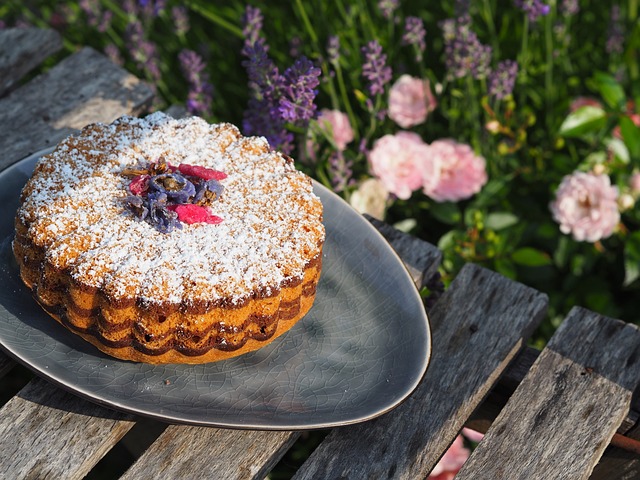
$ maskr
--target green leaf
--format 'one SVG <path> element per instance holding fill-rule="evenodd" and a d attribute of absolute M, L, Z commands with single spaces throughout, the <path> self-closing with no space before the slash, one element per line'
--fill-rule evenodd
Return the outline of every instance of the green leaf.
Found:
<path fill-rule="evenodd" d="M 631 157 L 637 158 L 640 154 L 640 128 L 627 116 L 622 116 L 620 119 L 620 127 L 623 140 L 630 153 Z"/>
<path fill-rule="evenodd" d="M 501 197 L 503 189 L 505 189 L 507 182 L 510 178 L 510 175 L 509 178 L 501 179 L 490 179 L 487 183 L 476 196 L 472 203 L 478 209 L 487 205 Z"/>
<path fill-rule="evenodd" d="M 608 151 L 614 154 L 615 158 L 620 162 L 624 164 L 629 164 L 630 160 L 630 153 L 628 148 L 623 141 L 617 138 L 613 137 L 603 140 Z"/>
<path fill-rule="evenodd" d="M 499 258 L 495 260 L 495 270 L 504 276 L 512 279 L 516 279 L 517 275 L 516 268 L 514 264 L 511 260 L 504 258 Z"/>
<path fill-rule="evenodd" d="M 624 286 L 628 286 L 639 278 L 640 278 L 640 230 L 630 235 L 627 239 L 625 245 L 624 255 L 625 277 L 623 283 Z"/>
<path fill-rule="evenodd" d="M 438 220 L 446 224 L 452 225 L 460 222 L 461 218 L 461 213 L 456 203 L 450 202 L 444 202 L 442 203 L 436 203 L 432 204 L 430 210 L 433 216 Z"/>
<path fill-rule="evenodd" d="M 442 251 L 448 250 L 454 246 L 456 242 L 456 230 L 451 230 L 446 233 L 439 239 L 438 244 L 438 248 Z"/>
<path fill-rule="evenodd" d="M 596 131 L 604 127 L 606 123 L 606 112 L 601 108 L 587 105 L 579 108 L 567 116 L 560 127 L 559 134 L 565 137 L 579 137 Z"/>
<path fill-rule="evenodd" d="M 519 265 L 531 267 L 543 266 L 551 263 L 550 257 L 545 253 L 530 247 L 523 247 L 513 252 L 511 256 L 512 261 Z"/>
<path fill-rule="evenodd" d="M 485 226 L 493 230 L 501 230 L 509 227 L 518 223 L 519 219 L 516 215 L 508 212 L 495 212 L 487 215 L 485 222 Z"/>
<path fill-rule="evenodd" d="M 615 109 L 622 109 L 626 103 L 626 97 L 623 89 L 613 76 L 598 71 L 594 76 L 595 85 L 606 104 Z"/>

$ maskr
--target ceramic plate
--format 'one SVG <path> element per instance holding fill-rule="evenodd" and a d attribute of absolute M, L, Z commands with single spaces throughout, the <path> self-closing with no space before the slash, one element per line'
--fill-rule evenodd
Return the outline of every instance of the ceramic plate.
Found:
<path fill-rule="evenodd" d="M 9 355 L 50 381 L 92 401 L 112 408 L 169 422 L 236 428 L 267 429 L 313 429 L 349 424 L 371 419 L 392 409 L 409 396 L 425 373 L 430 358 L 431 342 L 429 323 L 417 290 L 399 258 L 380 234 L 342 199 L 317 183 L 314 188 L 323 203 L 327 237 L 324 249 L 323 269 L 315 303 L 310 312 L 288 332 L 260 350 L 225 361 L 195 366 L 137 364 L 108 357 L 61 326 L 42 311 L 21 281 L 11 249 L 14 217 L 21 189 L 30 175 L 37 160 L 46 151 L 28 157 L 0 173 L 0 277 L 0 344 Z"/>

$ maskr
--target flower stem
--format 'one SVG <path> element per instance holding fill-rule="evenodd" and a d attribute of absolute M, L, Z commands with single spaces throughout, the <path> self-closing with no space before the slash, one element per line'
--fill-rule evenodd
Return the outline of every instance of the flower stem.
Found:
<path fill-rule="evenodd" d="M 295 0 L 296 6 L 301 18 L 313 44 L 318 48 L 318 37 L 311 23 L 304 7 L 301 0 Z"/>
<path fill-rule="evenodd" d="M 551 123 L 555 98 L 555 90 L 553 81 L 554 65 L 554 55 L 553 57 L 554 48 L 552 30 L 552 17 L 555 18 L 555 14 L 550 14 L 545 16 L 544 20 L 545 24 L 545 36 L 546 58 L 545 83 L 546 115 L 545 121 L 548 128 L 552 127 Z"/>
<path fill-rule="evenodd" d="M 338 86 L 341 95 L 342 101 L 350 122 L 353 127 L 354 131 L 354 139 L 357 140 L 359 139 L 359 130 L 357 127 L 358 121 L 351 106 L 351 104 L 347 92 L 342 71 L 338 61 L 337 61 L 334 66 L 336 72 L 336 76 L 338 81 Z"/>
<path fill-rule="evenodd" d="M 223 28 L 234 35 L 239 38 L 243 38 L 243 34 L 241 29 L 208 9 L 205 8 L 193 0 L 189 0 L 185 3 L 187 7 L 207 19 L 214 23 Z"/>
<path fill-rule="evenodd" d="M 520 81 L 521 84 L 527 84 L 527 72 L 529 56 L 528 48 L 529 30 L 529 21 L 528 16 L 525 15 L 524 20 L 522 37 L 521 48 L 519 54 L 519 58 L 518 62 L 520 67 L 519 69 Z M 520 88 L 519 102 L 522 106 L 524 103 L 524 94 L 525 88 Z"/>

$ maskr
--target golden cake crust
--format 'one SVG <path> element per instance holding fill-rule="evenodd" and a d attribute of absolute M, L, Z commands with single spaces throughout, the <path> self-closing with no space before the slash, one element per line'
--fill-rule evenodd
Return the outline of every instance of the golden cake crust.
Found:
<path fill-rule="evenodd" d="M 295 168 L 291 158 L 271 150 L 264 138 L 244 136 L 231 124 L 210 125 L 198 118 L 176 120 L 161 114 L 154 114 L 144 119 L 124 117 L 109 125 L 93 124 L 62 142 L 53 153 L 41 159 L 22 192 L 13 248 L 24 283 L 32 289 L 38 302 L 52 317 L 108 354 L 122 359 L 152 363 L 202 363 L 224 359 L 260 348 L 293 326 L 312 307 L 321 270 L 324 235 L 321 203 L 313 193 L 310 179 Z M 143 161 L 156 162 L 161 159 L 171 165 L 190 164 L 225 172 L 224 192 L 210 208 L 223 222 L 219 224 L 195 223 L 164 233 L 149 222 L 140 220 L 124 205 L 131 179 L 122 172 Z"/>

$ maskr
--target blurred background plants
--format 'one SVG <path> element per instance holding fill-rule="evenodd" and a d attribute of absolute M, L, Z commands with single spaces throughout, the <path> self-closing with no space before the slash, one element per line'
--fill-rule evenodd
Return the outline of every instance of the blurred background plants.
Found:
<path fill-rule="evenodd" d="M 0 7 L 0 28 L 32 26 L 54 28 L 64 36 L 64 56 L 85 45 L 92 46 L 151 84 L 156 94 L 153 110 L 180 103 L 212 122 L 227 121 L 240 125 L 244 133 L 262 135 L 295 158 L 299 167 L 329 186 L 359 209 L 439 246 L 444 253 L 441 278 L 448 284 L 465 262 L 476 262 L 549 294 L 550 314 L 531 342 L 541 348 L 573 304 L 640 325 L 637 302 L 640 291 L 640 175 L 640 90 L 638 0 L 604 2 L 589 0 L 376 1 L 209 2 L 204 0 L 83 0 L 77 1 L 7 0 Z"/>

